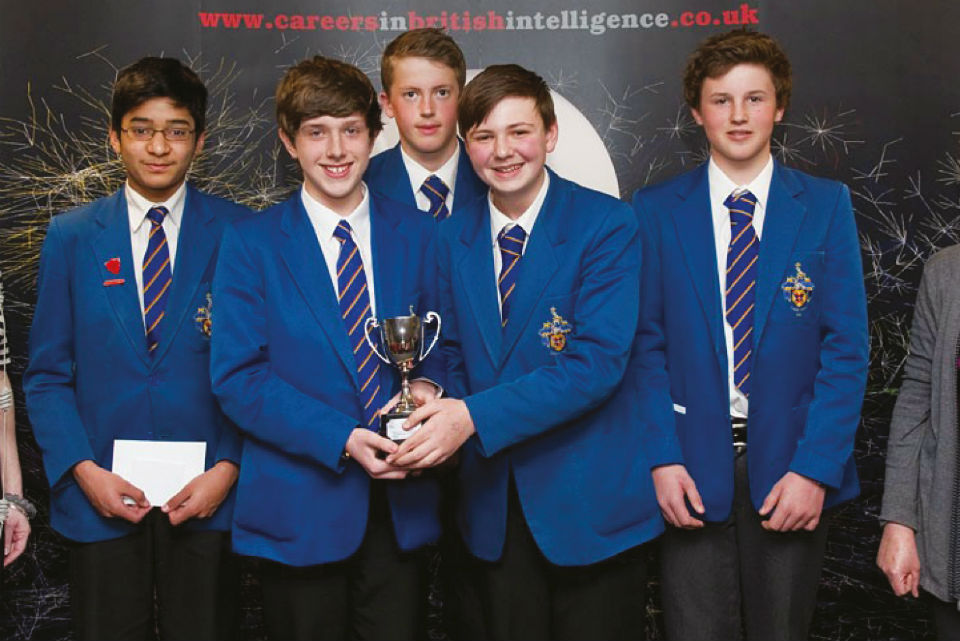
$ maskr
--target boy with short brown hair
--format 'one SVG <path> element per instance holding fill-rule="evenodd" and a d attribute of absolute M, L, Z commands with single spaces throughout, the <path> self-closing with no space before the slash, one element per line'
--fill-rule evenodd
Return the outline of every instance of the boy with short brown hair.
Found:
<path fill-rule="evenodd" d="M 749 639 L 807 639 L 828 532 L 823 510 L 854 497 L 859 489 L 852 451 L 866 379 L 868 348 L 865 298 L 857 232 L 847 187 L 785 167 L 771 157 L 772 129 L 782 118 L 791 93 L 790 63 L 780 46 L 768 35 L 739 30 L 708 37 L 689 58 L 684 80 L 686 100 L 711 145 L 709 162 L 683 175 L 639 191 L 634 197 L 643 243 L 640 367 L 637 372 L 645 439 L 658 501 L 668 526 L 661 542 L 661 581 L 667 638 L 672 639 Z"/>
<path fill-rule="evenodd" d="M 426 569 L 421 547 L 439 537 L 438 490 L 433 478 L 407 478 L 407 471 L 382 460 L 398 446 L 377 433 L 379 413 L 397 387 L 397 375 L 381 365 L 364 338 L 365 321 L 372 316 L 381 319 L 435 310 L 434 222 L 408 207 L 371 193 L 361 180 L 381 121 L 375 90 L 361 70 L 343 62 L 317 56 L 289 68 L 279 84 L 276 99 L 281 142 L 303 171 L 303 186 L 286 201 L 237 224 L 225 235 L 214 286 L 218 329 L 213 338 L 211 370 L 214 389 L 226 413 L 234 419 L 245 437 L 233 534 L 234 550 L 260 559 L 266 633 L 270 639 L 423 639 L 426 601 Z M 442 381 L 442 370 L 432 356 L 422 365 L 423 374 Z"/>
<path fill-rule="evenodd" d="M 488 67 L 467 85 L 461 99 L 461 122 L 471 163 L 489 189 L 487 198 L 480 198 L 441 226 L 438 259 L 439 297 L 444 323 L 443 348 L 451 397 L 428 401 L 408 421 L 427 421 L 387 462 L 418 469 L 441 463 L 460 447 L 458 525 L 470 552 L 483 606 L 485 633 L 491 639 L 635 639 L 644 624 L 645 550 L 640 546 L 663 531 L 639 437 L 640 416 L 628 372 L 639 307 L 639 251 L 636 220 L 626 203 L 561 178 L 544 165 L 557 142 L 558 128 L 548 87 L 540 76 L 515 64 Z"/>
<path fill-rule="evenodd" d="M 381 61 L 382 88 L 380 101 L 386 115 L 395 119 L 400 139 L 396 146 L 372 158 L 365 178 L 372 188 L 395 200 L 414 206 L 441 221 L 454 212 L 454 208 L 478 198 L 486 190 L 472 170 L 457 136 L 457 102 L 465 83 L 466 66 L 462 52 L 450 36 L 436 28 L 422 28 L 403 33 L 386 46 Z"/>

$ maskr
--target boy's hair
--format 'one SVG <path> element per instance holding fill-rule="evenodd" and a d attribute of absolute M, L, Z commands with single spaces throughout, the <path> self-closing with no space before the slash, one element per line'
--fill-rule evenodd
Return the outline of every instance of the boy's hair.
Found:
<path fill-rule="evenodd" d="M 207 99 L 207 90 L 197 74 L 174 58 L 145 57 L 121 70 L 118 74 L 114 85 L 111 108 L 111 127 L 118 136 L 121 132 L 122 119 L 129 112 L 152 98 L 169 98 L 178 106 L 187 109 L 194 121 L 195 131 L 198 137 L 205 129 L 205 115 Z"/>
<path fill-rule="evenodd" d="M 743 29 L 738 29 L 711 36 L 704 40 L 688 59 L 684 74 L 684 95 L 687 105 L 694 109 L 699 109 L 703 83 L 708 78 L 718 78 L 738 64 L 755 64 L 765 67 L 771 75 L 775 89 L 777 108 L 784 109 L 788 106 L 792 88 L 791 65 L 785 53 L 778 43 L 768 35 Z"/>
<path fill-rule="evenodd" d="M 383 91 L 389 93 L 393 80 L 393 66 L 395 59 L 411 57 L 424 58 L 445 65 L 455 72 L 459 88 L 463 89 L 466 79 L 466 64 L 462 51 L 453 39 L 441 30 L 434 28 L 421 28 L 408 31 L 400 35 L 389 43 L 382 54 L 381 63 L 381 79 Z"/>
<path fill-rule="evenodd" d="M 458 121 L 461 133 L 466 136 L 469 131 L 484 120 L 500 101 L 508 97 L 532 98 L 541 117 L 545 129 L 549 129 L 556 121 L 554 105 L 549 89 L 542 77 L 516 64 L 491 65 L 472 79 L 462 92 L 458 106 Z"/>
<path fill-rule="evenodd" d="M 376 92 L 366 75 L 353 65 L 318 55 L 300 62 L 287 70 L 276 88 L 276 112 L 279 128 L 293 141 L 302 122 L 320 116 L 346 117 L 358 113 L 362 115 L 372 140 L 382 130 L 381 113 Z"/>

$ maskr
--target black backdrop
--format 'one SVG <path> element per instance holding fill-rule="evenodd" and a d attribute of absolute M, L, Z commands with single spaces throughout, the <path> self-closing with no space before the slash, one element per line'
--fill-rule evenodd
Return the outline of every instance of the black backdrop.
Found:
<path fill-rule="evenodd" d="M 259 209 L 288 193 L 298 178 L 275 145 L 271 94 L 283 67 L 316 52 L 360 65 L 379 84 L 379 54 L 397 32 L 380 28 L 412 26 L 417 18 L 444 17 L 464 51 L 471 69 L 513 60 L 536 70 L 589 120 L 612 158 L 621 196 L 628 198 L 637 187 L 669 177 L 705 159 L 705 142 L 682 105 L 681 73 L 687 52 L 734 15 L 777 37 L 791 56 L 795 71 L 794 99 L 775 137 L 774 153 L 780 160 L 809 172 L 843 180 L 851 187 L 861 236 L 870 310 L 872 352 L 870 377 L 856 449 L 863 490 L 860 498 L 841 509 L 831 534 L 813 635 L 819 639 L 930 639 L 930 625 L 922 606 L 894 598 L 874 565 L 886 431 L 905 353 L 912 304 L 923 261 L 937 248 L 958 242 L 960 230 L 960 93 L 954 81 L 960 69 L 955 42 L 960 35 L 960 5 L 949 1 L 853 0 L 841 1 L 587 0 L 545 8 L 536 1 L 356 0 L 349 4 L 325 0 L 223 0 L 185 1 L 113 0 L 73 4 L 0 0 L 0 263 L 7 292 L 7 321 L 15 360 L 11 368 L 18 395 L 18 426 L 27 495 L 41 507 L 28 552 L 6 575 L 0 598 L 0 638 L 61 639 L 70 637 L 64 542 L 45 523 L 48 491 L 19 390 L 34 297 L 37 252 L 50 216 L 118 188 L 123 172 L 106 143 L 108 91 L 118 68 L 144 55 L 172 55 L 191 62 L 211 88 L 208 146 L 190 177 L 205 188 Z M 258 598 L 249 576 L 244 587 L 245 636 L 258 639 Z M 648 634 L 660 637 L 655 596 L 648 602 Z M 622 14 L 637 15 L 638 28 L 613 27 Z M 294 29 L 297 15 L 316 16 L 313 29 Z M 572 20 L 594 28 L 549 28 Z M 461 29 L 465 10 L 471 14 L 471 31 Z M 488 29 L 476 31 L 478 16 L 487 18 Z M 442 635 L 434 618 L 430 635 Z"/>

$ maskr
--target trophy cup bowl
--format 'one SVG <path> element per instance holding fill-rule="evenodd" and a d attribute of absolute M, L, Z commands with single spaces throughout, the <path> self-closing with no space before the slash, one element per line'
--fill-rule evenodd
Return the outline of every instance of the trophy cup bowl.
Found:
<path fill-rule="evenodd" d="M 401 389 L 400 398 L 396 406 L 389 412 L 381 414 L 379 434 L 399 444 L 420 429 L 418 425 L 406 431 L 402 426 L 408 416 L 417 409 L 411 393 L 409 378 L 410 372 L 431 353 L 439 337 L 441 321 L 439 315 L 432 310 L 421 318 L 410 306 L 410 315 L 387 318 L 381 322 L 373 317 L 368 317 L 364 324 L 364 333 L 365 339 L 373 351 L 381 361 L 398 369 L 401 380 Z M 428 347 L 424 351 L 426 325 L 436 323 L 436 329 Z M 371 340 L 371 329 L 378 330 L 377 340 Z M 377 345 L 383 348 L 383 354 Z"/>

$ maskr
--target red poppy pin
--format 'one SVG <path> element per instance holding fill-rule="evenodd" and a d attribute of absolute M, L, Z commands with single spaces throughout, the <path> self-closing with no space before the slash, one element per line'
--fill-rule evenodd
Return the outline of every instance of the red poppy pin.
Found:
<path fill-rule="evenodd" d="M 120 272 L 121 264 L 119 257 L 113 257 L 108 260 L 104 263 L 107 270 L 112 274 L 117 274 Z"/>

